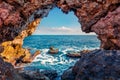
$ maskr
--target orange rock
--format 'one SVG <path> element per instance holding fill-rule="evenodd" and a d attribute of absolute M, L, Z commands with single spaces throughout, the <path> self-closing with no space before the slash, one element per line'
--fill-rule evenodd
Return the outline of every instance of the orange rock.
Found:
<path fill-rule="evenodd" d="M 16 61 L 16 60 L 20 60 L 21 56 L 24 56 L 21 60 L 26 63 L 27 62 L 31 62 L 35 57 L 36 56 L 40 53 L 40 51 L 36 51 L 35 55 L 31 55 L 30 51 L 27 49 L 22 48 L 24 38 L 30 35 L 34 32 L 40 21 L 40 19 L 36 19 L 36 20 L 30 23 L 27 29 L 21 32 L 21 34 L 16 37 L 13 41 L 9 41 L 2 43 L 2 45 L 4 48 L 4 50 L 1 54 L 2 58 L 3 57 L 5 61 L 12 63 L 12 65 L 15 65 Z"/>

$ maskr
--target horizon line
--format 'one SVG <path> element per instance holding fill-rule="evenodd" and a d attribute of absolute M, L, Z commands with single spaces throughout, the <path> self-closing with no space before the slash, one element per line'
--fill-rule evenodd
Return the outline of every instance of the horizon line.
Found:
<path fill-rule="evenodd" d="M 95 34 L 32 34 L 35 35 L 93 35 L 98 36 Z"/>

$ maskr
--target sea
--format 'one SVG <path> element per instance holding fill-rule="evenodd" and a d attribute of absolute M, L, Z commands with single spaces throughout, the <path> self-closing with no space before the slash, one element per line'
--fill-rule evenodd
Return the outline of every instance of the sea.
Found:
<path fill-rule="evenodd" d="M 74 66 L 74 64 L 80 59 L 78 58 L 71 58 L 66 56 L 67 53 L 70 52 L 76 52 L 84 50 L 91 50 L 98 49 L 100 45 L 100 41 L 98 40 L 96 35 L 32 35 L 30 36 L 25 38 L 24 41 L 23 48 L 31 49 L 30 50 L 31 54 L 34 54 L 36 50 L 40 50 L 41 52 L 42 53 L 36 56 L 36 57 L 31 64 L 26 65 L 25 69 L 28 70 L 56 70 L 58 74 L 58 78 L 57 76 L 56 80 L 61 80 L 60 77 L 66 69 L 67 69 L 72 66 Z M 59 49 L 59 53 L 57 54 L 48 54 L 48 51 L 51 46 L 55 48 Z"/>

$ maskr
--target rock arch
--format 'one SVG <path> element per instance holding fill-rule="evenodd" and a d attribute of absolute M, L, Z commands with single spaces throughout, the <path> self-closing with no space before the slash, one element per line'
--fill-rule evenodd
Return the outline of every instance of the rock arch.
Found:
<path fill-rule="evenodd" d="M 74 73 L 77 75 L 76 80 L 80 80 L 80 78 L 78 77 L 82 76 L 84 77 L 85 75 L 85 78 L 80 77 L 83 79 L 94 79 L 90 77 L 92 76 L 88 76 L 88 74 L 80 73 L 84 71 L 85 73 L 86 69 L 89 74 L 91 71 L 91 65 L 95 65 L 95 70 L 92 71 L 93 75 L 97 70 L 97 65 L 102 64 L 104 65 L 104 66 L 101 65 L 98 72 L 102 70 L 104 68 L 104 72 L 105 71 L 109 71 L 107 73 L 102 72 L 106 74 L 102 76 L 100 80 L 102 80 L 106 79 L 106 75 L 107 75 L 107 80 L 116 79 L 120 78 L 119 77 L 119 51 L 115 51 L 113 49 L 118 50 L 120 49 L 120 4 L 120 0 L 0 0 L 0 43 L 3 43 L 1 42 L 12 40 L 17 36 L 24 30 L 27 29 L 28 25 L 35 21 L 36 19 L 45 17 L 53 7 L 59 7 L 64 13 L 68 13 L 69 11 L 73 11 L 78 18 L 82 26 L 82 30 L 87 33 L 91 32 L 95 32 L 98 36 L 98 37 L 101 41 L 101 48 L 109 50 L 107 51 L 101 51 L 93 52 L 90 54 L 83 56 L 81 60 L 76 63 L 76 65 L 73 69 L 73 73 Z M 0 78 L 3 79 L 8 79 L 17 80 L 21 78 L 19 77 L 12 77 L 10 76 L 18 73 L 12 71 L 14 71 L 14 70 L 9 63 L 4 63 L 4 62 L 0 57 L 0 70 L 2 73 L 0 74 Z M 92 75 L 95 79 L 98 78 L 99 74 L 95 74 L 95 76 Z M 87 62 L 85 66 L 84 63 L 84 61 L 85 63 L 87 59 L 88 63 Z M 77 74 L 76 70 L 78 70 L 79 68 L 79 72 Z M 5 72 L 2 70 L 7 70 L 5 69 L 9 69 Z M 115 71 L 114 75 L 111 75 L 113 71 L 114 73 Z M 100 58 L 101 61 L 96 61 Z M 114 61 L 111 63 L 108 62 L 112 62 L 110 60 Z M 78 66 L 80 65 L 78 64 L 84 64 L 82 65 Z M 106 68 L 103 67 L 105 66 L 108 68 Z M 111 49 L 114 51 L 111 51 L 110 49 Z M 93 58 L 90 57 L 92 56 Z M 98 57 L 93 57 L 96 56 Z M 115 66 L 114 64 L 115 62 Z M 108 69 L 109 66 L 109 70 Z"/>
<path fill-rule="evenodd" d="M 73 11 L 78 18 L 80 23 L 81 23 L 83 31 L 88 33 L 91 32 L 95 32 L 98 36 L 98 37 L 101 41 L 101 48 L 108 49 L 120 49 L 119 34 L 119 29 L 120 23 L 119 25 L 120 17 L 119 19 L 120 13 L 120 1 L 118 0 L 95 0 L 97 1 L 89 0 L 18 0 L 1 0 L 0 3 L 0 29 L 0 42 L 1 42 L 14 39 L 14 37 L 18 35 L 20 32 L 26 28 L 28 24 L 29 24 L 33 21 L 38 18 L 42 18 L 46 16 L 53 7 L 59 7 L 64 13 L 68 13 L 69 11 Z"/>

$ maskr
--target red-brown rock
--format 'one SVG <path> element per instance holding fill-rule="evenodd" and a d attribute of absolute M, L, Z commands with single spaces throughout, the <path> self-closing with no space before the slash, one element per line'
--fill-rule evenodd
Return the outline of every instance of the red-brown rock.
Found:
<path fill-rule="evenodd" d="M 67 13 L 71 11 L 73 11 L 78 18 L 82 26 L 82 30 L 87 33 L 91 32 L 95 32 L 98 36 L 98 37 L 101 41 L 101 48 L 110 50 L 111 49 L 116 49 L 120 50 L 120 16 L 120 0 L 0 0 L 0 43 L 4 42 L 5 41 L 12 40 L 25 29 L 27 28 L 29 24 L 38 18 L 42 18 L 46 16 L 52 8 L 57 6 L 57 7 L 61 8 L 63 12 Z M 120 65 L 119 67 L 120 60 L 119 56 L 120 52 L 108 51 L 109 55 L 108 57 L 107 55 L 107 51 L 100 51 L 93 53 L 84 56 L 77 64 L 81 66 L 75 67 L 74 68 L 73 72 L 77 74 L 76 79 L 77 80 L 92 79 L 92 80 L 100 78 L 100 80 L 105 80 L 105 79 L 109 80 L 114 79 L 112 80 L 117 80 L 120 75 L 119 74 L 120 70 L 119 72 Z M 7 66 L 6 63 L 4 65 L 4 61 L 0 60 L 1 64 L 0 69 L 2 71 L 2 75 L 1 79 L 5 79 L 9 78 L 9 79 L 13 80 L 14 76 L 11 75 L 11 78 L 8 74 L 12 72 L 11 69 L 13 70 L 13 68 Z M 3 72 L 2 69 L 5 71 L 7 68 L 7 72 Z M 19 80 L 19 79 L 15 79 L 15 80 Z M 24 80 L 22 79 L 21 79 L 20 80 Z"/>
<path fill-rule="evenodd" d="M 117 8 L 117 9 L 113 11 L 108 13 L 105 18 L 101 18 L 94 26 L 93 24 L 92 31 L 94 31 L 97 35 L 98 33 L 98 37 L 101 41 L 101 48 L 108 49 L 108 50 L 111 49 L 120 49 L 120 39 L 119 41 L 120 33 L 119 35 L 120 27 L 120 7 Z"/>
<path fill-rule="evenodd" d="M 98 36 L 101 41 L 101 48 L 108 49 L 120 49 L 119 36 L 119 27 L 120 23 L 119 25 L 120 9 L 119 11 L 120 1 L 118 0 L 95 0 L 97 1 L 89 0 L 50 0 L 11 0 L 1 0 L 0 5 L 0 27 L 1 25 L 0 34 L 0 42 L 6 41 L 7 40 L 11 40 L 21 32 L 26 26 L 37 18 L 42 18 L 46 16 L 52 8 L 57 6 L 57 7 L 61 8 L 63 12 L 67 13 L 71 11 L 73 11 L 78 18 L 82 26 L 82 30 L 85 32 L 95 32 Z"/>

